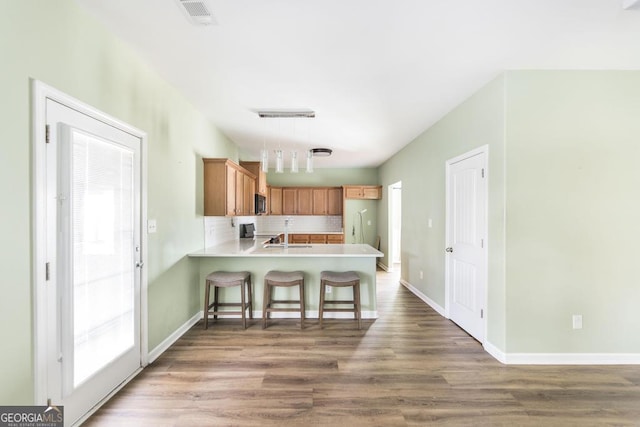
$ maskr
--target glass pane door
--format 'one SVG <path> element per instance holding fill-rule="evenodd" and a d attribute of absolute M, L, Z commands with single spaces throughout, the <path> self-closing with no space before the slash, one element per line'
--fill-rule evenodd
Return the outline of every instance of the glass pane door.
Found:
<path fill-rule="evenodd" d="M 71 271 L 69 296 L 72 336 L 67 337 L 67 346 L 72 347 L 73 369 L 67 365 L 66 383 L 74 389 L 104 367 L 134 346 L 134 283 L 135 279 L 134 224 L 134 184 L 133 169 L 134 153 L 128 148 L 111 143 L 75 129 L 70 129 L 70 190 L 69 216 L 73 231 L 70 235 Z"/>

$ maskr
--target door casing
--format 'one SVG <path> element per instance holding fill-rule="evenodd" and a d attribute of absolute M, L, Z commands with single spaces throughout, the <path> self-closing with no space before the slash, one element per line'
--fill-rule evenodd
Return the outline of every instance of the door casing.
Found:
<path fill-rule="evenodd" d="M 141 186 L 140 190 L 141 204 L 140 208 L 142 229 L 141 236 L 141 257 L 143 265 L 147 265 L 147 234 L 144 228 L 147 223 L 147 139 L 146 133 L 96 109 L 38 80 L 31 80 L 32 100 L 32 216 L 32 258 L 33 314 L 34 332 L 33 336 L 34 356 L 33 374 L 34 378 L 34 405 L 47 405 L 48 352 L 47 321 L 47 263 L 46 194 L 47 183 L 46 152 L 47 131 L 46 126 L 46 100 L 50 99 L 137 137 L 141 139 Z M 148 339 L 147 268 L 142 268 L 140 280 L 140 358 L 142 367 L 148 364 Z"/>

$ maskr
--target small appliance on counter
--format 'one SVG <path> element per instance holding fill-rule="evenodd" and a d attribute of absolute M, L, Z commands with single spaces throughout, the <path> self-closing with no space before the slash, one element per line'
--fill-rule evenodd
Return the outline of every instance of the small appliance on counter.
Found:
<path fill-rule="evenodd" d="M 240 229 L 240 238 L 254 238 L 255 234 L 255 224 L 251 223 L 247 224 L 241 224 Z"/>

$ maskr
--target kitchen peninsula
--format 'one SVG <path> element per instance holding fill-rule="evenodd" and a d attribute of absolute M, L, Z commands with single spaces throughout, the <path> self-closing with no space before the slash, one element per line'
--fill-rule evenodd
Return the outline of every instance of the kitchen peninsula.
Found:
<path fill-rule="evenodd" d="M 381 252 L 366 244 L 313 244 L 267 245 L 263 243 L 262 238 L 233 240 L 189 254 L 189 257 L 200 262 L 199 277 L 200 296 L 204 295 L 205 276 L 216 270 L 239 271 L 246 270 L 252 272 L 253 294 L 253 307 L 254 317 L 261 315 L 263 292 L 263 277 L 270 270 L 303 271 L 305 275 L 306 318 L 318 318 L 320 272 L 325 270 L 342 271 L 353 270 L 359 274 L 361 281 L 362 318 L 377 318 L 376 299 L 376 258 L 383 256 Z M 330 299 L 345 299 L 350 297 L 351 290 L 334 288 Z M 231 288 L 226 295 L 220 295 L 225 301 L 239 301 L 239 289 Z M 282 297 L 287 298 L 289 292 L 298 292 L 294 288 L 277 289 Z M 293 317 L 296 313 L 274 313 L 274 317 Z M 338 318 L 337 314 L 350 314 L 342 313 L 329 313 Z"/>

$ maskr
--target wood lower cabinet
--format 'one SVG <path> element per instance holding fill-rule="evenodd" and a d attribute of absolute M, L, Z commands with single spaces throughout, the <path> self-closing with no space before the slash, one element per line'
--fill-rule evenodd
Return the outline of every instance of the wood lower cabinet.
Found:
<path fill-rule="evenodd" d="M 340 244 L 344 243 L 344 234 L 327 234 L 326 237 L 326 243 L 331 244 Z"/>
<path fill-rule="evenodd" d="M 344 234 L 324 234 L 320 233 L 302 234 L 292 233 L 294 234 L 289 234 L 289 243 L 296 244 L 325 244 L 329 243 L 333 244 L 338 243 L 344 243 Z"/>
<path fill-rule="evenodd" d="M 203 159 L 204 165 L 204 216 L 229 216 L 250 215 L 254 209 L 255 176 L 245 169 L 228 159 Z"/>

